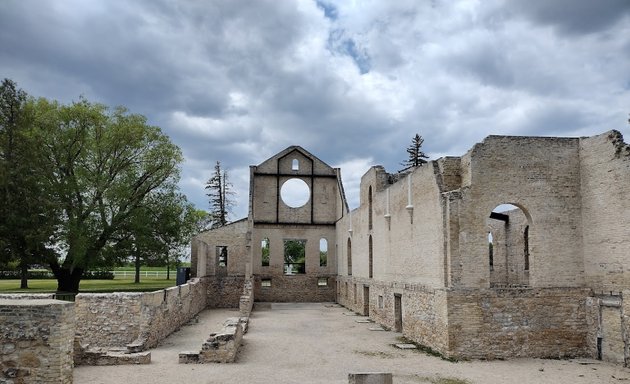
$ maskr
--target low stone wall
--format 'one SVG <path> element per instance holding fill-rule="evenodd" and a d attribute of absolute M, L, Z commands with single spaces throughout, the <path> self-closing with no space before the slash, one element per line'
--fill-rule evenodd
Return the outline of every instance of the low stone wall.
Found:
<path fill-rule="evenodd" d="M 587 339 L 589 333 L 589 312 L 586 303 L 591 290 L 576 288 L 552 288 L 526 289 L 513 289 L 456 290 L 448 292 L 449 356 L 459 358 L 488 359 L 522 357 L 555 358 L 591 356 Z"/>
<path fill-rule="evenodd" d="M 72 383 L 73 349 L 73 343 L 75 331 L 74 308 L 73 303 L 47 299 L 34 300 L 31 296 L 29 299 L 0 299 L 0 383 Z"/>
<path fill-rule="evenodd" d="M 246 279 L 245 276 L 207 276 L 205 278 L 207 282 L 207 306 L 211 308 L 239 308 L 240 304 L 240 298 L 243 292 L 244 283 Z"/>
<path fill-rule="evenodd" d="M 164 290 L 146 293 L 78 294 L 75 301 L 77 325 L 77 334 L 81 339 L 82 344 L 95 348 L 125 347 L 131 345 L 134 352 L 141 351 L 155 346 L 163 339 L 188 321 L 199 312 L 206 307 L 206 282 L 201 279 L 193 279 L 186 284 Z"/>
<path fill-rule="evenodd" d="M 51 299 L 55 299 L 55 294 L 53 293 L 28 294 L 23 294 L 19 293 L 17 294 L 0 294 L 0 299 L 15 300 L 34 300 Z"/>
<path fill-rule="evenodd" d="M 244 330 L 247 326 L 247 319 L 243 318 L 229 318 L 224 322 L 223 327 L 220 331 L 210 334 L 207 340 L 202 344 L 201 351 L 197 352 L 181 352 L 179 355 L 179 363 L 187 364 L 190 363 L 210 363 L 214 362 L 221 363 L 230 363 L 234 362 L 237 353 L 242 341 Z"/>
<path fill-rule="evenodd" d="M 299 275 L 279 275 L 267 276 L 255 275 L 254 287 L 256 302 L 335 302 L 335 292 L 336 276 Z M 262 287 L 262 280 L 268 280 L 271 286 Z M 319 279 L 326 279 L 326 285 L 319 285 Z"/>
<path fill-rule="evenodd" d="M 253 278 L 250 278 L 244 281 L 243 293 L 240 298 L 239 307 L 240 316 L 249 318 L 250 315 L 253 308 L 254 299 L 253 282 Z"/>

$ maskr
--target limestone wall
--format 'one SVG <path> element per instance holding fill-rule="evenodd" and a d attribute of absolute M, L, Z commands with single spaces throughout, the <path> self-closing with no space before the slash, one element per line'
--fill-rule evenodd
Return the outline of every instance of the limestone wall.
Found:
<path fill-rule="evenodd" d="M 196 277 L 211 276 L 241 276 L 245 275 L 245 266 L 249 261 L 249 251 L 248 247 L 250 238 L 250 234 L 247 220 L 243 219 L 229 224 L 225 226 L 208 231 L 203 232 L 193 238 L 191 249 L 191 267 L 192 276 Z M 216 247 L 226 247 L 227 259 L 227 265 L 222 264 L 219 258 L 219 252 Z"/>
<path fill-rule="evenodd" d="M 488 359 L 520 357 L 540 357 L 555 358 L 585 356 L 592 356 L 587 339 L 589 335 L 589 317 L 591 313 L 586 304 L 590 291 L 586 289 L 574 288 L 548 288 L 546 289 L 507 289 L 461 290 L 449 291 L 447 295 L 449 344 L 448 355 L 459 358 Z"/>
<path fill-rule="evenodd" d="M 580 139 L 580 164 L 582 207 L 582 218 L 584 225 L 582 245 L 584 258 L 584 268 L 588 285 L 599 291 L 620 291 L 630 288 L 630 259 L 629 255 L 630 243 L 630 199 L 628 195 L 630 188 L 630 146 L 624 143 L 621 134 L 615 130 L 597 136 Z"/>
<path fill-rule="evenodd" d="M 73 343 L 75 332 L 74 323 L 74 307 L 72 303 L 48 299 L 32 300 L 10 299 L 0 299 L 0 383 L 72 383 L 73 349 Z"/>
<path fill-rule="evenodd" d="M 456 222 L 452 229 L 458 238 L 451 256 L 450 265 L 457 267 L 451 269 L 451 285 L 455 287 L 473 287 L 486 288 L 490 286 L 490 277 L 487 253 L 487 239 L 486 220 L 494 208 L 501 204 L 512 204 L 522 209 L 526 216 L 530 227 L 530 261 L 529 284 L 535 287 L 563 286 L 568 287 L 583 286 L 584 280 L 581 240 L 582 230 L 580 187 L 580 161 L 578 139 L 564 138 L 514 137 L 490 136 L 476 146 L 462 159 L 462 173 L 469 184 L 460 190 L 456 206 L 457 211 L 453 218 Z"/>
<path fill-rule="evenodd" d="M 338 214 L 337 204 L 340 194 L 336 171 L 320 160 L 300 147 L 290 147 L 280 153 L 257 166 L 251 168 L 250 192 L 252 196 L 250 202 L 251 214 L 254 224 L 263 223 L 288 224 L 334 224 Z M 282 199 L 281 191 L 285 183 L 293 178 L 303 181 L 307 186 L 310 197 L 304 205 L 299 207 L 289 207 Z"/>
<path fill-rule="evenodd" d="M 262 276 L 284 276 L 284 240 L 305 240 L 305 272 L 310 275 L 327 276 L 336 276 L 335 226 L 311 226 L 307 227 L 295 226 L 257 225 L 254 229 L 252 235 L 252 253 L 253 273 Z M 263 266 L 261 244 L 263 239 L 269 239 L 269 266 Z M 327 258 L 327 264 L 322 266 L 320 262 L 320 239 L 325 239 L 328 245 Z"/>
<path fill-rule="evenodd" d="M 487 220 L 487 232 L 492 235 L 492 265 L 489 265 L 490 275 L 490 287 L 525 286 L 529 286 L 529 244 L 529 226 L 527 218 L 519 208 L 511 211 L 501 213 L 509 218 L 507 222 L 489 218 Z M 488 246 L 487 251 L 489 259 L 490 257 L 490 251 Z"/>
<path fill-rule="evenodd" d="M 125 293 L 95 294 L 85 293 L 77 295 L 75 303 L 77 324 L 77 333 L 82 339 L 82 343 L 97 347 L 123 347 L 131 343 L 140 344 L 140 349 L 153 348 L 161 340 L 177 329 L 200 311 L 206 307 L 207 282 L 200 279 L 194 279 L 187 284 L 159 291 L 144 293 Z"/>
<path fill-rule="evenodd" d="M 425 166 L 417 168 L 409 175 L 397 175 L 397 182 L 383 186 L 383 176 L 384 170 L 380 167 L 373 168 L 363 177 L 361 187 L 362 205 L 348 214 L 337 223 L 338 273 L 345 276 L 350 275 L 363 278 L 370 278 L 370 253 L 372 262 L 371 275 L 374 279 L 391 282 L 401 281 L 443 288 L 445 276 L 443 206 L 437 174 L 438 164 L 431 162 Z M 348 267 L 348 258 L 352 258 L 352 271 Z M 370 186 L 372 191 L 372 204 L 369 203 Z"/>
<path fill-rule="evenodd" d="M 227 276 L 223 277 L 209 277 L 205 279 L 207 283 L 206 293 L 207 297 L 207 305 L 211 308 L 239 308 L 240 297 L 243 293 L 243 288 L 246 280 L 245 276 Z"/>
<path fill-rule="evenodd" d="M 256 275 L 254 281 L 255 300 L 258 302 L 335 302 L 335 276 L 325 275 L 321 276 L 313 275 L 275 275 L 271 276 L 261 275 Z M 262 280 L 266 281 L 264 287 Z"/>
<path fill-rule="evenodd" d="M 338 289 L 337 298 L 338 303 L 362 315 L 368 316 L 377 323 L 387 328 L 401 332 L 406 337 L 416 342 L 440 352 L 446 354 L 448 347 L 448 329 L 446 292 L 415 284 L 397 283 L 378 281 L 353 277 L 339 277 L 337 285 Z M 399 310 L 395 307 L 400 304 Z"/>

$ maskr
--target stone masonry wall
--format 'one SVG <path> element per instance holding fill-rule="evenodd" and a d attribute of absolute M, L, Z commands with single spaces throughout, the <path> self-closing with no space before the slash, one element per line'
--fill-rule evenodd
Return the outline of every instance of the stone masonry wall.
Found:
<path fill-rule="evenodd" d="M 462 186 L 457 207 L 455 234 L 457 240 L 449 262 L 450 266 L 462 266 L 450 271 L 452 286 L 464 288 L 488 288 L 490 284 L 486 220 L 494 208 L 502 204 L 512 204 L 522 209 L 528 219 L 530 254 L 529 284 L 533 287 L 579 287 L 584 285 L 584 263 L 582 257 L 582 223 L 580 189 L 581 178 L 579 140 L 567 138 L 515 137 L 489 136 L 482 143 L 476 144 L 470 152 L 462 158 L 463 175 L 462 182 L 470 184 Z"/>
<path fill-rule="evenodd" d="M 248 227 L 248 221 L 243 219 L 215 229 L 203 232 L 193 238 L 191 245 L 191 256 L 192 276 L 196 277 L 211 276 L 241 276 L 245 275 L 245 267 L 249 260 L 249 249 L 248 249 L 250 233 Z M 217 247 L 227 247 L 227 265 L 222 267 L 219 263 L 219 258 L 217 252 Z"/>
<path fill-rule="evenodd" d="M 262 276 L 256 275 L 254 281 L 255 301 L 260 302 L 335 302 L 335 276 L 325 276 L 321 277 L 327 284 L 320 286 L 320 277 L 309 275 L 286 275 Z M 269 281 L 272 286 L 262 286 L 262 279 Z"/>
<path fill-rule="evenodd" d="M 627 194 L 630 189 L 630 146 L 624 143 L 623 138 L 619 132 L 611 131 L 600 135 L 580 139 L 580 163 L 583 229 L 582 246 L 584 261 L 584 269 L 588 286 L 599 292 L 620 291 L 630 288 L 630 259 L 629 255 L 630 243 L 630 199 Z"/>
<path fill-rule="evenodd" d="M 507 289 L 461 290 L 449 291 L 447 295 L 448 307 L 449 356 L 460 358 L 487 359 L 522 357 L 554 358 L 591 356 L 588 340 L 589 331 L 588 327 L 590 311 L 587 307 L 587 298 L 590 294 L 590 290 L 577 288 L 547 288 L 545 289 Z"/>
<path fill-rule="evenodd" d="M 36 300 L 0 299 L 0 382 L 16 384 L 29 383 L 48 383 L 61 384 L 72 383 L 72 379 L 74 327 L 74 308 L 73 303 L 47 299 Z"/>
<path fill-rule="evenodd" d="M 396 325 L 395 302 L 395 295 L 400 295 L 402 316 L 401 331 L 404 336 L 418 343 L 445 354 L 448 346 L 448 338 L 446 292 L 415 284 L 396 283 L 349 277 L 338 277 L 338 285 L 337 302 L 347 308 L 353 311 L 369 317 L 377 323 L 389 329 L 395 329 Z"/>
<path fill-rule="evenodd" d="M 161 340 L 177 329 L 200 311 L 206 307 L 206 291 L 207 281 L 200 279 L 194 279 L 187 284 L 159 291 L 144 293 L 78 294 L 75 302 L 77 325 L 77 333 L 81 338 L 82 343 L 97 347 L 123 347 L 131 343 L 139 343 L 142 349 L 152 348 Z"/>
<path fill-rule="evenodd" d="M 239 308 L 240 297 L 243 293 L 243 288 L 246 280 L 244 276 L 225 276 L 221 277 L 213 276 L 209 276 L 205 279 L 207 282 L 206 290 L 207 298 L 207 305 L 211 308 Z"/>

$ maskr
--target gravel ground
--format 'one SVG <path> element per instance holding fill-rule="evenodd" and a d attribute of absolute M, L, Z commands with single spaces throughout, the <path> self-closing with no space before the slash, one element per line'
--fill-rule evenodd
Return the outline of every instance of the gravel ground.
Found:
<path fill-rule="evenodd" d="M 249 332 L 245 336 L 235 364 L 178 364 L 179 351 L 199 350 L 202 342 L 208 334 L 219 329 L 227 317 L 239 316 L 235 310 L 206 310 L 199 314 L 198 321 L 182 327 L 152 351 L 152 363 L 147 365 L 119 366 L 80 366 L 74 369 L 74 382 L 80 384 L 119 384 L 129 382 L 133 384 L 228 383 L 347 383 L 348 372 L 393 372 L 395 383 L 443 383 L 446 378 L 460 379 L 449 383 L 501 383 L 530 384 L 619 383 L 630 382 L 630 369 L 589 359 L 565 360 L 518 359 L 506 361 L 449 362 L 414 350 L 401 350 L 394 347 L 402 334 L 389 331 L 370 331 L 376 324 L 356 322 L 365 317 L 355 316 L 336 304 L 272 304 L 265 307 L 258 306 L 251 315 Z"/>

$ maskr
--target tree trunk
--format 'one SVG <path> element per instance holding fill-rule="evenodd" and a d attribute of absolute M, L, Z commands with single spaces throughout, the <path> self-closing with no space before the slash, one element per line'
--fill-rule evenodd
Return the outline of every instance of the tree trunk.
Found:
<path fill-rule="evenodd" d="M 141 264 L 140 263 L 140 258 L 139 253 L 136 249 L 135 256 L 135 277 L 134 282 L 135 284 L 139 284 L 140 282 L 140 268 Z"/>
<path fill-rule="evenodd" d="M 167 256 L 167 264 L 166 262 L 167 268 L 167 274 L 166 279 L 169 280 L 170 280 L 170 262 Z"/>
<path fill-rule="evenodd" d="M 27 289 L 28 287 L 28 263 L 26 263 L 24 256 L 20 264 L 21 273 L 21 277 L 20 288 L 23 289 Z"/>
<path fill-rule="evenodd" d="M 58 284 L 57 292 L 78 293 L 80 281 L 83 273 L 83 269 L 78 267 L 71 269 L 68 267 L 51 264 L 51 268 L 57 280 Z"/>

